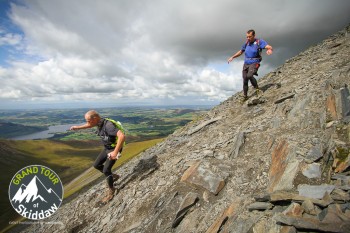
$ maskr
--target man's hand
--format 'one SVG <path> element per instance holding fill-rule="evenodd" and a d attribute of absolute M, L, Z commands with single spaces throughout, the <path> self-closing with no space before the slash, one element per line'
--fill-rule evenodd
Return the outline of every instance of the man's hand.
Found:
<path fill-rule="evenodd" d="M 76 126 L 72 126 L 71 125 L 70 130 L 78 130 L 78 127 Z"/>
<path fill-rule="evenodd" d="M 70 130 L 77 130 L 91 128 L 94 126 L 89 123 L 85 123 L 84 125 L 72 126 L 71 125 Z"/>
<path fill-rule="evenodd" d="M 235 58 L 240 56 L 243 52 L 244 51 L 240 50 L 238 51 L 232 56 L 228 59 L 228 63 L 229 63 Z"/>
<path fill-rule="evenodd" d="M 113 151 L 109 153 L 108 152 L 108 157 L 110 160 L 114 160 L 119 159 L 120 155 L 119 156 L 118 158 L 118 154 L 121 154 L 116 152 L 117 151 Z"/>
<path fill-rule="evenodd" d="M 228 60 L 228 63 L 230 63 L 234 58 L 232 55 Z"/>
<path fill-rule="evenodd" d="M 273 53 L 273 49 L 272 46 L 268 45 L 265 46 L 266 52 L 267 55 L 271 55 Z"/>

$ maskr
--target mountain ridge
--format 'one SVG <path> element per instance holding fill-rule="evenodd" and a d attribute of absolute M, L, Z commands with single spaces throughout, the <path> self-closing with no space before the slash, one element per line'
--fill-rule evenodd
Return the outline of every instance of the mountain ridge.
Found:
<path fill-rule="evenodd" d="M 105 184 L 101 182 L 62 206 L 49 220 L 64 223 L 47 226 L 32 225 L 25 231 L 36 232 L 198 232 L 253 232 L 257 233 L 270 232 L 349 232 L 350 226 L 350 154 L 350 129 L 349 125 L 350 113 L 350 98 L 348 87 L 350 83 L 350 26 L 333 35 L 289 60 L 285 64 L 261 78 L 258 82 L 264 93 L 258 98 L 250 92 L 251 98 L 243 105 L 239 103 L 239 92 L 209 111 L 198 119 L 177 130 L 164 141 L 149 149 L 117 171 L 123 176 L 116 184 L 118 191 L 113 200 L 105 206 L 98 205 L 98 201 L 104 196 Z"/>

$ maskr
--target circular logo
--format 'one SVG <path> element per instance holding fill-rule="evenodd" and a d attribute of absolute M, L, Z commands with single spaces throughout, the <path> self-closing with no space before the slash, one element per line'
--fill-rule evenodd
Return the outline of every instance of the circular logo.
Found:
<path fill-rule="evenodd" d="M 61 204 L 63 199 L 63 188 L 61 180 L 55 172 L 46 166 L 38 165 L 32 165 L 23 168 L 14 175 L 9 186 L 9 199 L 14 209 L 22 216 L 29 219 L 36 220 L 47 218 L 57 211 Z"/>

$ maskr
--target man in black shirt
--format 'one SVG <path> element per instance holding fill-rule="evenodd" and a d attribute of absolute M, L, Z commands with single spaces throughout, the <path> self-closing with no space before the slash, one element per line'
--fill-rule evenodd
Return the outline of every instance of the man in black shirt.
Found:
<path fill-rule="evenodd" d="M 106 177 L 108 188 L 106 197 L 102 199 L 102 203 L 107 203 L 113 198 L 115 191 L 113 184 L 113 182 L 119 178 L 119 175 L 113 174 L 111 170 L 116 161 L 120 156 L 123 146 L 125 142 L 125 134 L 123 129 L 120 123 L 108 118 L 101 118 L 99 114 L 93 110 L 89 110 L 85 115 L 86 124 L 78 126 L 72 126 L 69 130 L 75 130 L 91 128 L 97 126 L 97 135 L 100 136 L 104 145 L 104 148 L 98 156 L 94 163 L 94 167 L 98 170 L 102 172 Z"/>

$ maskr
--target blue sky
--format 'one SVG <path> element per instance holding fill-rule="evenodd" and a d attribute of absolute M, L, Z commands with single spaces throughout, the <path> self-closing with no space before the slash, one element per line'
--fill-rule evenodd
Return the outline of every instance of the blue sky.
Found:
<path fill-rule="evenodd" d="M 101 1 L 87 0 L 61 1 L 45 0 L 17 0 L 15 1 L 0 1 L 0 98 L 0 108 L 20 108 L 48 106 L 57 107 L 71 106 L 96 107 L 101 106 L 152 105 L 156 104 L 169 105 L 195 104 L 212 105 L 221 102 L 242 89 L 241 71 L 244 59 L 243 55 L 227 65 L 227 58 L 239 50 L 245 40 L 245 32 L 252 28 L 256 30 L 257 37 L 265 39 L 274 49 L 274 54 L 270 56 L 264 55 L 263 62 L 259 72 L 259 78 L 281 65 L 286 60 L 348 25 L 350 21 L 350 0 L 303 0 L 291 1 L 271 0 L 263 2 L 254 0 L 247 2 L 232 0 L 196 0 L 190 1 L 182 0 L 174 1 L 154 0 L 150 1 L 128 0 L 111 0 Z"/>
<path fill-rule="evenodd" d="M 12 32 L 16 31 L 16 35 L 21 33 L 19 29 L 14 25 L 12 23 L 7 14 L 10 10 L 10 5 L 8 1 L 0 1 L 0 28 L 1 36 L 3 37 L 6 31 Z M 0 49 L 0 65 L 2 66 L 6 66 L 8 65 L 6 61 L 10 58 L 11 50 L 12 46 L 10 46 L 4 43 L 5 44 L 1 44 Z"/>

